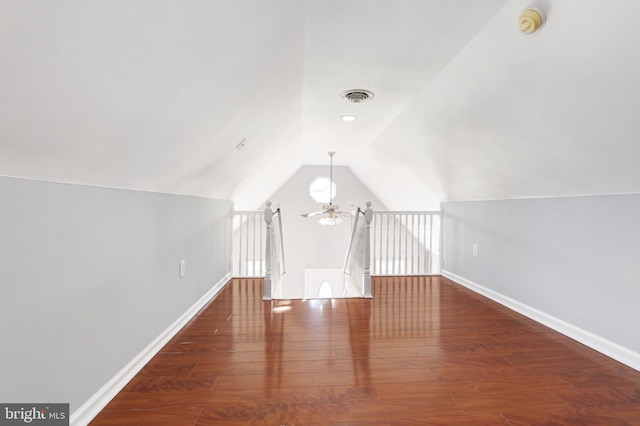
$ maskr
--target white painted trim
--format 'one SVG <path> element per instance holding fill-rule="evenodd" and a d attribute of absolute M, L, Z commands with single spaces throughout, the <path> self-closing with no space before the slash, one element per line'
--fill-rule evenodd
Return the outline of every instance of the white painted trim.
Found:
<path fill-rule="evenodd" d="M 192 306 L 157 337 L 79 408 L 70 417 L 70 426 L 85 426 L 97 415 L 160 350 L 173 337 L 211 300 L 215 297 L 232 278 L 229 272 Z"/>
<path fill-rule="evenodd" d="M 640 371 L 640 353 L 631 350 L 555 317 L 492 290 L 448 271 L 443 270 L 442 275 L 447 278 L 502 305 L 515 311 L 560 333 L 589 347 L 634 369 Z"/>

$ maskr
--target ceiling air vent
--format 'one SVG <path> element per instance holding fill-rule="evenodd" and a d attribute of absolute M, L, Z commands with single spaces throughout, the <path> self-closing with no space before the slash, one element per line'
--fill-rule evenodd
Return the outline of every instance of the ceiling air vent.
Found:
<path fill-rule="evenodd" d="M 345 99 L 350 102 L 357 103 L 361 103 L 366 102 L 373 99 L 374 95 L 372 92 L 365 90 L 351 90 L 344 92 L 341 96 Z"/>

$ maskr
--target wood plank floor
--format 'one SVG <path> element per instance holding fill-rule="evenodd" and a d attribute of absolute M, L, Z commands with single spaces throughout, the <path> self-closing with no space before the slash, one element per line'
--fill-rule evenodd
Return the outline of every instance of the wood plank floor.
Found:
<path fill-rule="evenodd" d="M 441 277 L 374 278 L 372 299 L 297 300 L 261 302 L 261 280 L 234 279 L 132 380 L 92 422 L 97 425 L 337 425 L 640 425 L 640 373 L 608 358 Z"/>

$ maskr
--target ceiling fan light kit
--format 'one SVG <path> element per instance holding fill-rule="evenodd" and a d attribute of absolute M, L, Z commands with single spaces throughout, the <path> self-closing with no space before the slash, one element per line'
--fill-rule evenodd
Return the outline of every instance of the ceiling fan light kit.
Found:
<path fill-rule="evenodd" d="M 334 217 L 326 216 L 319 219 L 319 222 L 321 225 L 330 226 L 338 224 L 342 222 L 342 219 L 338 216 Z"/>

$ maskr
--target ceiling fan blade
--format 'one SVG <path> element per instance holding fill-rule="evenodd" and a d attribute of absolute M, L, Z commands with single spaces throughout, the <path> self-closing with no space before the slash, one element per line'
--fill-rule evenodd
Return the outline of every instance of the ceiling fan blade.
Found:
<path fill-rule="evenodd" d="M 324 209 L 323 211 L 319 211 L 310 213 L 306 213 L 301 215 L 303 217 L 311 217 L 326 213 L 326 212 Z"/>

